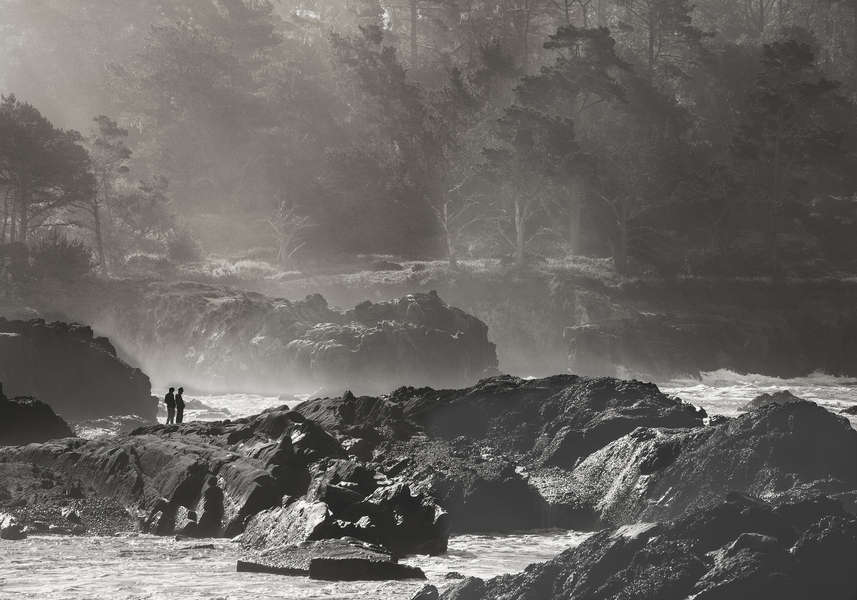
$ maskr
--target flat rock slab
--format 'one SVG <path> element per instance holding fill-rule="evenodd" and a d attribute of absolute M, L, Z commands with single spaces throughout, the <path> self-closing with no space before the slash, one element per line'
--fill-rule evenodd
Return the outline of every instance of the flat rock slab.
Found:
<path fill-rule="evenodd" d="M 397 564 L 387 549 L 351 538 L 305 542 L 292 546 L 282 546 L 268 549 L 245 557 L 237 562 L 237 572 L 256 572 L 295 576 L 309 576 L 314 579 L 351 581 L 362 580 L 426 579 L 424 573 L 418 568 Z"/>

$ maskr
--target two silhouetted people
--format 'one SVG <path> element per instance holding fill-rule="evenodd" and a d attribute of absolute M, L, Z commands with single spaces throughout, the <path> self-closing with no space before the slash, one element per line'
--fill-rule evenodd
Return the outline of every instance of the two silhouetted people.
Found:
<path fill-rule="evenodd" d="M 181 424 L 183 421 L 183 414 L 185 406 L 183 398 L 183 389 L 181 386 L 176 393 L 175 388 L 170 387 L 168 392 L 165 396 L 164 400 L 167 410 L 167 424 Z"/>

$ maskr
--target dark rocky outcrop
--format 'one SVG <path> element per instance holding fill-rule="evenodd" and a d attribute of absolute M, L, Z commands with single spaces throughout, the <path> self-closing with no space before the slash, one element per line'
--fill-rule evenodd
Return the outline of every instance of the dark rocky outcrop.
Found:
<path fill-rule="evenodd" d="M 15 502 L 14 469 L 40 469 L 51 473 L 50 487 L 63 487 L 76 480 L 99 496 L 108 497 L 136 511 L 142 528 L 161 535 L 230 536 L 241 534 L 245 547 L 255 551 L 347 536 L 384 546 L 394 556 L 416 552 L 435 554 L 446 551 L 448 525 L 446 514 L 425 491 L 412 491 L 403 477 L 389 478 L 372 465 L 348 457 L 340 444 L 319 425 L 284 406 L 241 420 L 139 428 L 130 434 L 92 440 L 72 439 L 0 449 L 0 472 L 10 473 L 9 503 Z"/>
<path fill-rule="evenodd" d="M 536 380 L 499 376 L 480 381 L 477 385 L 461 390 L 436 390 L 428 388 L 401 388 L 382 398 L 345 396 L 314 400 L 301 404 L 296 410 L 333 431 L 340 439 L 383 463 L 388 474 L 404 475 L 428 491 L 450 512 L 451 526 L 456 531 L 516 530 L 552 526 L 591 527 L 596 520 L 591 509 L 572 498 L 548 499 L 533 484 L 526 472 L 539 473 L 558 467 L 568 468 L 603 446 L 640 426 L 702 427 L 704 412 L 662 394 L 654 385 L 603 378 L 584 378 L 568 375 Z"/>
<path fill-rule="evenodd" d="M 57 438 L 70 437 L 74 435 L 69 426 L 46 404 L 32 398 L 22 397 L 10 399 L 4 395 L 2 382 L 0 385 L 0 446 L 9 445 L 19 445 L 40 442 Z"/>
<path fill-rule="evenodd" d="M 15 516 L 7 513 L 0 513 L 0 539 L 15 541 L 27 538 L 27 533 Z"/>
<path fill-rule="evenodd" d="M 596 508 L 603 521 L 617 524 L 675 518 L 686 511 L 709 506 L 720 500 L 732 489 L 767 498 L 800 499 L 818 493 L 841 495 L 848 506 L 854 505 L 852 497 L 857 489 L 857 433 L 846 419 L 836 415 L 811 402 L 771 403 L 715 426 L 685 430 L 654 428 L 641 428 L 615 441 L 589 456 L 572 471 L 565 483 L 580 499 Z"/>
<path fill-rule="evenodd" d="M 501 375 L 460 391 L 402 388 L 382 398 L 346 396 L 308 401 L 295 410 L 317 421 L 366 458 L 381 463 L 387 476 L 403 476 L 438 500 L 449 512 L 452 531 L 504 531 L 556 526 L 588 530 L 606 525 L 675 518 L 687 511 L 712 505 L 732 490 L 773 498 L 798 500 L 818 493 L 834 495 L 852 509 L 857 498 L 857 434 L 846 420 L 807 401 L 772 402 L 736 418 L 703 423 L 704 412 L 662 394 L 654 385 L 603 378 L 560 376 L 528 381 Z"/>
<path fill-rule="evenodd" d="M 293 391 L 315 391 L 322 385 L 338 390 L 347 386 L 367 392 L 382 392 L 401 384 L 467 385 L 497 368 L 495 346 L 488 341 L 486 325 L 460 309 L 447 306 L 436 293 L 413 294 L 381 303 L 364 302 L 345 312 L 330 307 L 322 296 L 315 294 L 296 302 L 255 293 L 196 283 L 139 282 L 118 296 L 114 305 L 106 306 L 89 317 L 116 338 L 130 354 L 139 358 L 146 371 L 202 389 Z"/>
<path fill-rule="evenodd" d="M 31 395 L 47 403 L 63 418 L 72 421 L 119 415 L 134 414 L 151 421 L 155 418 L 157 406 L 151 400 L 149 379 L 138 369 L 133 368 L 117 357 L 116 350 L 106 338 L 95 336 L 91 328 L 85 326 L 58 322 L 48 323 L 42 320 L 16 321 L 0 318 L 0 381 L 4 382 L 8 396 Z"/>
<path fill-rule="evenodd" d="M 548 562 L 529 566 L 523 573 L 495 578 L 485 582 L 465 581 L 446 590 L 440 597 L 444 599 L 463 598 L 470 600 L 550 600 L 564 598 L 587 600 L 615 598 L 656 598 L 660 600 L 776 598 L 780 600 L 796 600 L 815 597 L 837 600 L 852 600 L 857 594 L 857 518 L 823 503 L 775 506 L 733 493 L 724 503 L 694 512 L 673 522 L 636 524 L 602 531 Z"/>

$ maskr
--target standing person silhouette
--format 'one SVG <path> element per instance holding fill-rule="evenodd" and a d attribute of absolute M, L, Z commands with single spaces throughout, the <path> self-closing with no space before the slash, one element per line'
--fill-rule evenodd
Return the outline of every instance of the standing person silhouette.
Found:
<path fill-rule="evenodd" d="M 176 400 L 174 394 L 175 387 L 170 387 L 168 392 L 165 396 L 164 401 L 166 405 L 167 409 L 167 419 L 166 424 L 172 424 L 175 422 Z"/>
<path fill-rule="evenodd" d="M 185 406 L 183 398 L 183 387 L 180 387 L 175 397 L 176 411 L 176 423 L 180 425 L 183 421 L 183 413 Z"/>

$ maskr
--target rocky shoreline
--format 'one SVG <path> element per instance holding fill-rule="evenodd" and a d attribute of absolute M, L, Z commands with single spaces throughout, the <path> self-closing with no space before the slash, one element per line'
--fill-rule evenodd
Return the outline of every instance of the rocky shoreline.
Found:
<path fill-rule="evenodd" d="M 689 519 L 705 520 L 744 495 L 758 513 L 758 527 L 767 527 L 769 512 L 811 505 L 815 511 L 798 525 L 789 521 L 792 533 L 767 544 L 791 555 L 797 540 L 822 520 L 849 540 L 857 507 L 857 433 L 845 419 L 800 398 L 764 403 L 737 418 L 706 419 L 705 412 L 661 393 L 655 385 L 613 379 L 558 376 L 533 381 L 500 375 L 463 389 L 401 388 L 386 396 L 343 396 L 306 401 L 294 411 L 282 406 L 245 419 L 138 428 L 129 434 L 93 440 L 70 438 L 0 449 L 0 470 L 4 475 L 0 511 L 12 514 L 24 528 L 42 519 L 33 506 L 60 517 L 76 509 L 82 528 L 104 531 L 87 522 L 87 507 L 109 499 L 125 514 L 113 524 L 118 528 L 136 527 L 160 535 L 239 537 L 246 553 L 240 569 L 274 573 L 295 569 L 317 577 L 367 578 L 419 577 L 419 573 L 396 565 L 401 555 L 445 553 L 449 533 L 518 531 L 554 527 L 606 532 L 639 528 L 641 523 L 662 523 L 661 528 L 684 532 Z M 744 522 L 748 529 L 697 554 L 709 568 L 740 570 L 750 562 L 731 558 L 718 567 L 703 557 L 746 534 L 771 535 L 753 528 Z M 613 534 L 599 533 L 586 545 L 607 544 Z M 593 558 L 592 570 L 604 570 Z"/>

